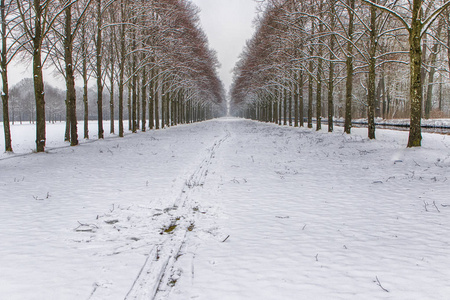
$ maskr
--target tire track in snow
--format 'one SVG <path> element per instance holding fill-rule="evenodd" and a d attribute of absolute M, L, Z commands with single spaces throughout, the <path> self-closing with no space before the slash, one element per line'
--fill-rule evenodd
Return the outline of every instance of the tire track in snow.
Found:
<path fill-rule="evenodd" d="M 192 174 L 186 181 L 179 195 L 175 200 L 172 208 L 167 212 L 178 215 L 177 220 L 175 229 L 168 234 L 165 234 L 159 245 L 153 247 L 137 276 L 124 299 L 124 300 L 137 299 L 155 299 L 162 292 L 168 292 L 170 288 L 172 272 L 173 267 L 179 256 L 185 242 L 186 236 L 192 229 L 195 211 L 195 201 L 192 196 L 195 192 L 203 187 L 208 174 L 209 166 L 215 157 L 217 149 L 231 136 L 230 132 L 225 128 L 225 135 L 215 141 L 213 145 L 209 148 L 207 154 Z"/>

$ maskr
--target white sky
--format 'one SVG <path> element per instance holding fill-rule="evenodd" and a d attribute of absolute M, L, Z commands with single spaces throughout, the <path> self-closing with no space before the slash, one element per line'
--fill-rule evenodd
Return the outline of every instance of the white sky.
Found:
<path fill-rule="evenodd" d="M 219 74 L 227 90 L 232 82 L 232 71 L 245 44 L 246 40 L 250 39 L 254 31 L 253 20 L 256 15 L 256 9 L 257 3 L 253 0 L 192 0 L 201 10 L 200 16 L 203 29 L 207 35 L 210 43 L 210 47 L 218 52 L 218 57 L 221 67 Z"/>
<path fill-rule="evenodd" d="M 245 44 L 246 40 L 250 39 L 254 31 L 253 20 L 256 15 L 256 8 L 257 4 L 255 0 L 192 0 L 201 10 L 200 14 L 201 24 L 203 29 L 208 37 L 211 48 L 217 51 L 219 61 L 221 65 L 219 72 L 220 77 L 224 84 L 227 91 L 232 83 L 232 71 Z M 17 83 L 23 78 L 32 77 L 31 68 L 25 69 L 22 64 L 16 64 L 13 62 L 8 70 L 9 80 L 10 87 Z M 62 77 L 57 78 L 46 69 L 44 76 L 45 81 L 64 89 L 65 85 Z"/>

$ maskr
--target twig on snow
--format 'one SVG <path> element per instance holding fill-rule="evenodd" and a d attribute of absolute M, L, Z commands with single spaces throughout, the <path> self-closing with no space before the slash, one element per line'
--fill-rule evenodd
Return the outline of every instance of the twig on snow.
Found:
<path fill-rule="evenodd" d="M 74 229 L 75 231 L 80 232 L 95 232 L 93 231 L 100 228 L 97 225 L 93 224 L 85 224 L 78 221 L 79 225 L 78 227 Z"/>
<path fill-rule="evenodd" d="M 389 292 L 389 290 L 385 289 L 381 284 L 377 276 L 376 275 L 376 280 L 377 284 L 380 288 L 386 292 L 390 293 Z"/>
<path fill-rule="evenodd" d="M 221 242 L 223 243 L 231 236 L 229 235 Z"/>
<path fill-rule="evenodd" d="M 126 295 L 124 299 L 124 300 L 128 299 L 129 296 L 133 290 L 134 287 L 141 276 L 142 273 L 149 260 L 149 257 L 151 256 L 147 256 L 144 263 L 141 268 L 131 287 L 127 294 Z"/>
<path fill-rule="evenodd" d="M 441 212 L 436 204 L 436 203 L 434 200 L 432 204 L 429 203 L 425 201 L 423 201 L 424 203 L 424 207 L 426 212 L 430 211 L 427 208 L 428 206 L 433 205 L 439 213 Z M 444 207 L 447 207 L 448 205 L 447 206 L 440 204 Z"/>
<path fill-rule="evenodd" d="M 95 293 L 97 289 L 100 285 L 96 282 L 93 284 L 94 289 L 93 287 L 93 290 L 90 295 L 88 299 L 88 300 L 92 298 L 92 297 Z"/>
<path fill-rule="evenodd" d="M 434 200 L 433 203 L 433 204 L 437 211 L 440 213 L 440 211 L 435 202 Z"/>
<path fill-rule="evenodd" d="M 428 209 L 427 208 L 429 204 L 427 202 L 423 201 L 424 203 L 424 207 L 426 212 L 428 212 Z"/>

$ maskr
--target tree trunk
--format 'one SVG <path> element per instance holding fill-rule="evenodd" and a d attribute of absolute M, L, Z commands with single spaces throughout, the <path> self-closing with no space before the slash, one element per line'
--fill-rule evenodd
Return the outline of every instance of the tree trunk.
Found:
<path fill-rule="evenodd" d="M 450 71 L 450 25 L 447 25 L 447 60 L 449 69 Z M 450 9 L 447 9 L 446 12 L 446 17 L 447 21 L 446 24 L 450 24 Z M 442 110 L 442 108 L 439 109 Z M 441 108 L 441 103 L 440 106 Z"/>
<path fill-rule="evenodd" d="M 134 27 L 133 31 L 132 44 L 132 64 L 131 68 L 132 84 L 131 82 L 132 88 L 132 108 L 131 106 L 132 113 L 132 133 L 136 133 L 137 131 L 137 123 L 136 119 L 137 115 L 136 116 L 137 108 L 137 76 L 136 71 L 137 59 L 137 55 L 134 53 L 136 49 L 136 30 Z"/>
<path fill-rule="evenodd" d="M 127 88 L 127 100 L 128 118 L 128 130 L 131 131 L 132 131 L 132 114 L 131 105 L 132 91 L 132 87 L 130 82 L 129 81 Z"/>
<path fill-rule="evenodd" d="M 442 79 L 442 75 L 440 75 L 439 88 L 439 101 L 438 110 L 441 111 L 442 111 L 442 105 L 443 95 L 442 91 L 443 93 L 442 86 L 443 86 Z"/>
<path fill-rule="evenodd" d="M 4 127 L 5 147 L 5 152 L 12 152 L 11 133 L 10 129 L 9 112 L 9 92 L 8 79 L 7 68 L 8 64 L 7 59 L 7 32 L 6 34 L 7 26 L 5 0 L 1 0 L 0 4 L 1 16 L 2 47 L 1 54 L 1 66 L 0 64 L 2 79 L 2 93 L 1 95 L 3 107 L 3 123 Z"/>
<path fill-rule="evenodd" d="M 167 127 L 170 127 L 170 116 L 171 106 L 170 108 L 171 100 L 170 102 L 171 96 L 172 96 L 170 91 L 167 91 L 166 94 L 166 115 L 165 119 Z"/>
<path fill-rule="evenodd" d="M 137 76 L 136 83 L 137 98 L 136 99 L 136 129 L 139 130 L 140 130 L 140 110 L 141 88 L 139 78 L 139 76 Z M 138 69 L 137 71 L 136 69 L 137 73 L 136 76 L 138 73 Z"/>
<path fill-rule="evenodd" d="M 289 102 L 288 105 L 288 122 L 289 126 L 292 126 L 292 106 L 293 94 L 292 89 L 294 85 L 291 83 L 288 84 L 289 88 L 288 90 L 287 90 Z"/>
<path fill-rule="evenodd" d="M 411 103 L 410 130 L 409 134 L 408 147 L 414 147 L 421 146 L 421 142 L 422 138 L 421 133 L 422 97 L 422 91 L 421 68 L 422 62 L 421 39 L 421 34 L 422 24 L 419 16 L 422 2 L 421 0 L 413 0 L 412 20 L 409 38 L 410 48 L 410 91 Z"/>
<path fill-rule="evenodd" d="M 137 96 L 138 98 L 137 91 L 138 87 L 137 86 L 137 78 L 134 74 L 133 76 L 132 82 L 132 133 L 136 133 L 137 131 Z"/>
<path fill-rule="evenodd" d="M 118 90 L 119 96 L 118 94 L 119 100 L 118 98 L 119 112 L 118 110 L 119 116 L 118 115 L 119 122 L 119 137 L 123 137 L 124 135 L 123 113 L 124 97 L 124 78 L 126 58 L 126 54 L 125 31 L 125 19 L 126 21 L 125 12 L 125 4 L 124 0 L 121 0 L 121 20 L 122 24 L 120 26 L 120 53 L 119 76 L 119 82 L 118 86 L 119 92 Z"/>
<path fill-rule="evenodd" d="M 298 82 L 299 82 L 298 78 L 298 74 L 297 71 L 293 71 L 295 72 L 294 80 L 295 80 L 293 85 L 294 89 L 294 127 L 298 127 L 299 125 L 299 86 Z"/>
<path fill-rule="evenodd" d="M 311 60 L 309 63 L 309 70 L 308 89 L 308 128 L 312 128 L 313 127 L 312 123 L 313 111 L 313 78 L 312 74 L 313 70 L 313 63 Z M 312 55 L 313 54 L 312 47 L 311 48 L 310 55 Z"/>
<path fill-rule="evenodd" d="M 434 83 L 434 77 L 436 69 L 436 62 L 439 48 L 439 44 L 436 40 L 431 51 L 430 57 L 429 59 L 430 71 L 428 75 L 428 86 L 425 103 L 425 119 L 429 119 L 431 114 L 432 106 L 433 87 Z M 444 24 L 442 17 L 439 21 L 437 28 L 436 35 L 437 38 L 440 38 L 442 28 Z"/>
<path fill-rule="evenodd" d="M 142 78 L 141 89 L 142 87 L 141 95 L 142 115 L 142 131 L 145 132 L 146 130 L 146 114 L 147 94 L 147 73 L 146 68 L 144 65 L 142 72 Z"/>
<path fill-rule="evenodd" d="M 159 81 L 159 77 L 160 76 L 156 75 L 154 80 L 155 87 L 154 106 L 155 125 L 155 129 L 160 129 L 159 107 L 161 92 L 161 85 Z M 157 71 L 154 72 L 157 74 Z"/>
<path fill-rule="evenodd" d="M 304 80 L 304 76 L 303 71 L 299 71 L 299 123 L 300 127 L 303 127 L 304 125 L 304 101 L 303 92 Z"/>
<path fill-rule="evenodd" d="M 98 139 L 104 139 L 103 120 L 103 94 L 102 71 L 102 17 L 101 0 L 97 0 L 97 29 L 96 52 L 97 59 L 96 64 L 97 88 L 97 97 L 98 119 Z"/>
<path fill-rule="evenodd" d="M 33 40 L 33 70 L 34 88 L 36 107 L 36 152 L 45 152 L 46 136 L 46 128 L 44 87 L 41 56 L 41 48 L 43 39 L 42 26 L 42 8 L 39 0 L 34 0 L 35 18 L 35 34 Z"/>
<path fill-rule="evenodd" d="M 163 81 L 163 83 L 161 83 L 161 128 L 165 128 L 166 122 L 165 118 L 166 116 L 165 109 L 166 111 L 166 93 L 167 93 L 166 89 L 166 85 Z"/>
<path fill-rule="evenodd" d="M 65 55 L 66 82 L 66 87 L 67 103 L 69 115 L 70 133 L 70 143 L 72 147 L 78 145 L 77 123 L 76 108 L 76 97 L 75 82 L 73 66 L 73 38 L 71 21 L 72 15 L 72 10 L 70 4 L 65 10 L 65 37 L 64 41 Z"/>
<path fill-rule="evenodd" d="M 287 108 L 287 95 L 286 88 L 283 88 L 282 91 L 282 97 L 283 101 L 282 105 L 283 113 L 282 111 L 283 119 L 283 125 L 286 125 L 287 123 L 286 110 L 287 112 L 286 106 Z"/>
<path fill-rule="evenodd" d="M 370 34 L 369 57 L 369 62 L 368 85 L 368 135 L 369 139 L 375 139 L 375 104 L 376 82 L 376 75 L 375 71 L 376 63 L 376 50 L 377 46 L 376 27 L 376 7 L 370 5 Z"/>
<path fill-rule="evenodd" d="M 89 119 L 88 96 L 88 80 L 87 63 L 86 34 L 86 29 L 85 24 L 83 24 L 81 29 L 82 39 L 81 52 L 82 50 L 82 67 L 83 89 L 83 93 L 84 115 L 84 139 L 89 139 L 89 127 L 88 123 Z"/>
<path fill-rule="evenodd" d="M 381 91 L 382 113 L 382 118 L 385 119 L 386 119 L 387 115 L 387 110 L 386 93 L 385 78 L 385 74 L 386 73 L 382 72 L 380 81 L 379 82 L 379 88 Z"/>
<path fill-rule="evenodd" d="M 66 106 L 66 122 L 64 140 L 66 142 L 70 142 L 70 112 L 68 96 L 67 91 L 67 79 L 65 79 L 66 83 L 66 98 L 65 102 Z"/>
<path fill-rule="evenodd" d="M 150 84 L 149 106 L 149 128 L 152 129 L 154 128 L 154 110 L 155 94 L 155 90 L 154 71 L 154 67 L 152 67 L 152 71 L 150 73 L 151 77 Z"/>
<path fill-rule="evenodd" d="M 349 18 L 348 31 L 348 36 L 349 40 L 347 43 L 347 51 L 346 67 L 347 71 L 346 86 L 345 121 L 344 128 L 345 133 L 350 134 L 352 125 L 352 102 L 353 80 L 353 46 L 354 16 L 355 0 L 347 0 Z"/>
<path fill-rule="evenodd" d="M 110 111 L 110 133 L 113 134 L 115 133 L 115 127 L 114 129 L 115 121 L 114 100 L 115 93 L 114 92 L 114 84 L 115 86 L 114 77 L 115 68 L 114 55 L 114 45 L 111 41 L 110 46 L 110 68 L 111 66 L 110 75 L 110 101 L 109 105 Z M 110 30 L 112 30 L 112 40 L 115 40 L 114 27 Z"/>
<path fill-rule="evenodd" d="M 328 132 L 333 132 L 334 128 L 333 118 L 334 114 L 334 103 L 333 99 L 334 89 L 334 64 L 333 60 L 335 57 L 334 51 L 335 43 L 335 36 L 331 34 L 329 43 L 330 59 L 329 71 L 328 82 L 328 93 L 327 97 L 328 107 Z M 332 0 L 330 4 L 331 11 L 330 18 L 330 27 L 333 31 L 335 27 L 335 2 L 336 1 Z"/>

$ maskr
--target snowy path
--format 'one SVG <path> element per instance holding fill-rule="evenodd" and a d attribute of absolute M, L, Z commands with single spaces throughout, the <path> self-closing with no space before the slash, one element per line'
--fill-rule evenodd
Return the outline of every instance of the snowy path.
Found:
<path fill-rule="evenodd" d="M 46 154 L 28 155 L 0 160 L 0 217 L 3 227 L 0 233 L 0 299 L 334 299 L 447 299 L 450 294 L 450 203 L 449 199 L 450 141 L 447 136 L 425 134 L 422 149 L 405 149 L 407 133 L 378 130 L 378 141 L 367 141 L 364 129 L 354 129 L 353 135 L 331 134 L 234 119 L 222 119 L 208 122 L 127 136 L 123 139 L 113 138 L 76 147 L 55 149 Z"/>
<path fill-rule="evenodd" d="M 404 149 L 406 134 L 387 131 L 379 132 L 380 141 L 371 142 L 357 135 L 350 136 L 319 134 L 303 129 L 288 129 L 270 125 L 239 121 L 231 124 L 231 137 L 217 153 L 219 159 L 211 166 L 201 202 L 208 215 L 196 221 L 195 236 L 188 237 L 185 262 L 181 257 L 177 273 L 185 273 L 171 292 L 169 299 L 447 299 L 450 294 L 450 254 L 448 233 L 450 208 L 441 206 L 450 204 L 448 179 L 450 162 L 449 140 L 442 136 L 426 135 L 423 149 Z M 441 212 L 436 211 L 433 200 Z M 427 212 L 423 203 L 428 203 Z"/>
<path fill-rule="evenodd" d="M 165 227 L 164 232 L 168 233 L 167 237 L 162 239 L 152 250 L 150 254 L 146 260 L 131 289 L 124 299 L 153 299 L 160 293 L 168 289 L 176 283 L 174 280 L 173 267 L 180 255 L 188 233 L 194 230 L 195 224 L 195 215 L 198 210 L 197 202 L 195 200 L 195 195 L 199 189 L 203 189 L 210 165 L 215 157 L 216 152 L 221 145 L 229 136 L 229 132 L 226 130 L 224 136 L 215 140 L 213 145 L 207 149 L 207 153 L 202 161 L 196 168 L 190 177 L 186 179 L 185 183 L 180 193 L 173 204 L 166 212 L 172 212 L 177 216 L 169 225 Z"/>

